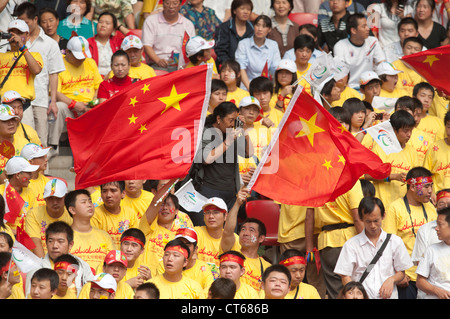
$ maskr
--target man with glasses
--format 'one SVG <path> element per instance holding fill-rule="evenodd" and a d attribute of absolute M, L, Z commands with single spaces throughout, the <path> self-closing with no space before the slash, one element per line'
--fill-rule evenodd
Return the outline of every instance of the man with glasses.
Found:
<path fill-rule="evenodd" d="M 178 69 L 178 65 L 173 56 L 177 54 L 182 55 L 183 38 L 186 32 L 190 38 L 195 35 L 195 28 L 192 22 L 179 13 L 181 6 L 181 0 L 164 0 L 162 12 L 148 16 L 144 22 L 142 29 L 142 42 L 144 46 L 144 50 L 146 57 L 147 63 L 155 69 L 171 72 Z"/>

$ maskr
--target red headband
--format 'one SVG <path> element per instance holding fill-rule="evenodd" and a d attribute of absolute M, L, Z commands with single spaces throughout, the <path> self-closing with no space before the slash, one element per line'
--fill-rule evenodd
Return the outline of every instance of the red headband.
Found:
<path fill-rule="evenodd" d="M 121 244 L 124 241 L 136 242 L 137 243 L 143 247 L 144 247 L 144 243 L 140 240 L 138 238 L 131 236 L 127 236 L 121 239 Z"/>
<path fill-rule="evenodd" d="M 423 176 L 421 177 L 411 178 L 406 181 L 406 183 L 410 185 L 413 184 L 413 185 L 424 184 L 432 183 L 432 177 L 430 176 L 427 177 Z"/>
<path fill-rule="evenodd" d="M 437 201 L 441 199 L 446 197 L 450 197 L 450 192 L 446 191 L 442 191 L 438 193 L 437 197 Z"/>
<path fill-rule="evenodd" d="M 241 267 L 244 267 L 244 261 L 241 257 L 231 254 L 225 254 L 227 255 L 223 255 L 220 259 L 220 263 L 225 262 L 229 262 L 227 261 L 234 262 L 238 263 Z"/>
<path fill-rule="evenodd" d="M 196 232 L 191 229 L 183 227 L 184 228 L 179 228 L 176 232 L 176 236 L 180 235 L 180 236 L 184 237 L 188 237 L 196 241 L 197 243 L 197 236 Z"/>
<path fill-rule="evenodd" d="M 1 275 L 6 272 L 10 270 L 11 268 L 15 266 L 15 264 L 13 260 L 10 260 L 5 266 L 0 269 L 0 275 Z"/>
<path fill-rule="evenodd" d="M 225 214 L 227 213 L 227 211 L 216 206 L 217 205 L 209 204 L 211 205 L 206 205 L 208 206 L 203 207 L 203 211 L 216 210 L 221 212 Z"/>
<path fill-rule="evenodd" d="M 76 273 L 77 271 L 76 267 L 74 267 L 70 262 L 64 261 L 60 261 L 62 262 L 57 262 L 54 266 L 54 270 L 63 269 L 67 271 L 69 271 L 73 273 Z"/>
<path fill-rule="evenodd" d="M 298 264 L 305 264 L 306 266 L 306 261 L 304 257 L 299 256 L 295 256 L 288 258 L 281 261 L 280 260 L 280 264 L 281 264 L 287 267 L 291 265 Z"/>
<path fill-rule="evenodd" d="M 187 260 L 188 258 L 188 251 L 184 248 L 179 245 L 175 245 L 177 246 L 170 246 L 165 249 L 167 251 L 173 251 L 181 253 Z"/>

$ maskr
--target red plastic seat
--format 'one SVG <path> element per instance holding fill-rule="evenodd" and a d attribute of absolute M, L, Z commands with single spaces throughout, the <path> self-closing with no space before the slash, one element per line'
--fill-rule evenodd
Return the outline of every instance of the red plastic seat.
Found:
<path fill-rule="evenodd" d="M 280 206 L 271 200 L 255 200 L 246 202 L 246 213 L 248 218 L 255 218 L 261 221 L 265 224 L 267 233 L 264 241 L 261 245 L 270 246 L 279 246 L 278 239 L 278 230 L 280 210 Z"/>
<path fill-rule="evenodd" d="M 155 72 L 157 76 L 167 74 L 170 72 L 163 70 L 154 69 Z"/>
<path fill-rule="evenodd" d="M 298 13 L 290 13 L 288 17 L 291 21 L 296 23 L 301 26 L 301 25 L 306 24 L 312 24 L 316 26 L 318 26 L 318 14 L 310 13 L 296 12 Z"/>

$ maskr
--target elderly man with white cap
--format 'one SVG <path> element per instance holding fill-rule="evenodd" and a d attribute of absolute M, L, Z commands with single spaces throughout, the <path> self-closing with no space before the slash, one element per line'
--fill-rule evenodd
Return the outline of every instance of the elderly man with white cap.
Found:
<path fill-rule="evenodd" d="M 8 222 L 7 225 L 11 227 L 12 231 L 16 234 L 16 229 L 22 217 L 26 215 L 28 211 L 34 207 L 35 203 L 35 196 L 31 189 L 28 186 L 33 172 L 37 170 L 39 166 L 30 164 L 26 159 L 20 156 L 13 156 L 6 162 L 5 171 L 7 178 L 7 183 L 0 185 L 0 192 L 5 198 L 5 200 L 10 199 L 8 195 L 15 193 L 19 195 L 24 202 L 22 208 L 14 222 Z M 12 201 L 21 199 L 17 197 L 11 197 Z M 13 190 L 9 192 L 9 186 L 13 188 Z M 9 204 L 11 208 L 11 201 Z"/>
<path fill-rule="evenodd" d="M 36 52 L 29 52 L 27 47 L 25 45 L 29 37 L 29 28 L 25 21 L 17 19 L 9 23 L 8 28 L 8 32 L 12 36 L 8 39 L 11 49 L 11 50 L 5 53 L 0 53 L 0 64 L 2 67 L 0 70 L 0 78 L 3 84 L 3 85 L 0 89 L 0 95 L 9 90 L 16 90 L 20 93 L 22 97 L 26 99 L 25 105 L 28 106 L 31 100 L 35 100 L 35 95 L 34 80 L 35 76 L 41 72 L 43 64 L 43 60 L 40 54 Z M 12 71 L 7 77 L 7 75 L 10 70 Z M 15 67 L 13 68 L 14 63 L 16 63 Z"/>
<path fill-rule="evenodd" d="M 41 206 L 46 204 L 43 197 L 44 189 L 50 178 L 44 175 L 45 170 L 46 171 L 48 163 L 47 155 L 50 149 L 48 148 L 42 148 L 41 146 L 34 143 L 27 143 L 22 149 L 20 155 L 30 162 L 30 164 L 39 166 L 38 170 L 32 173 L 32 177 L 30 181 L 29 188 L 35 193 L 36 197 L 36 206 Z"/>
<path fill-rule="evenodd" d="M 52 223 L 58 221 L 62 221 L 70 225 L 72 224 L 72 219 L 69 214 L 64 205 L 64 200 L 67 193 L 67 186 L 62 180 L 55 178 L 48 181 L 43 192 L 44 205 L 38 206 L 29 211 L 25 220 L 25 230 L 34 242 L 36 246 L 32 251 L 39 257 L 43 258 L 47 252 L 45 232 L 48 226 Z"/>
<path fill-rule="evenodd" d="M 68 42 L 64 59 L 65 71 L 58 74 L 58 89 L 57 96 L 58 116 L 54 123 L 49 123 L 49 134 L 48 145 L 53 147 L 49 154 L 50 158 L 58 153 L 58 147 L 61 134 L 66 130 L 65 123 L 67 117 L 74 118 L 86 112 L 88 104 L 96 98 L 99 85 L 103 80 L 98 70 L 98 68 L 90 53 L 88 40 L 81 36 L 74 36 Z"/>

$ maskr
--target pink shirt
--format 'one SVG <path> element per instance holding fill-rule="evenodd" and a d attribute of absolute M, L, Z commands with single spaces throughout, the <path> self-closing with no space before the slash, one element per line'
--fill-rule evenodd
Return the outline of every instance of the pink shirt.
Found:
<path fill-rule="evenodd" d="M 190 38 L 195 35 L 195 28 L 192 22 L 184 17 L 180 14 L 177 22 L 170 24 L 168 23 L 162 13 L 151 15 L 145 20 L 142 29 L 142 39 L 143 45 L 151 46 L 157 55 L 161 58 L 166 59 L 170 58 L 172 52 L 177 53 L 182 53 L 182 44 L 185 31 L 186 31 Z M 153 62 L 146 55 L 147 63 Z"/>

